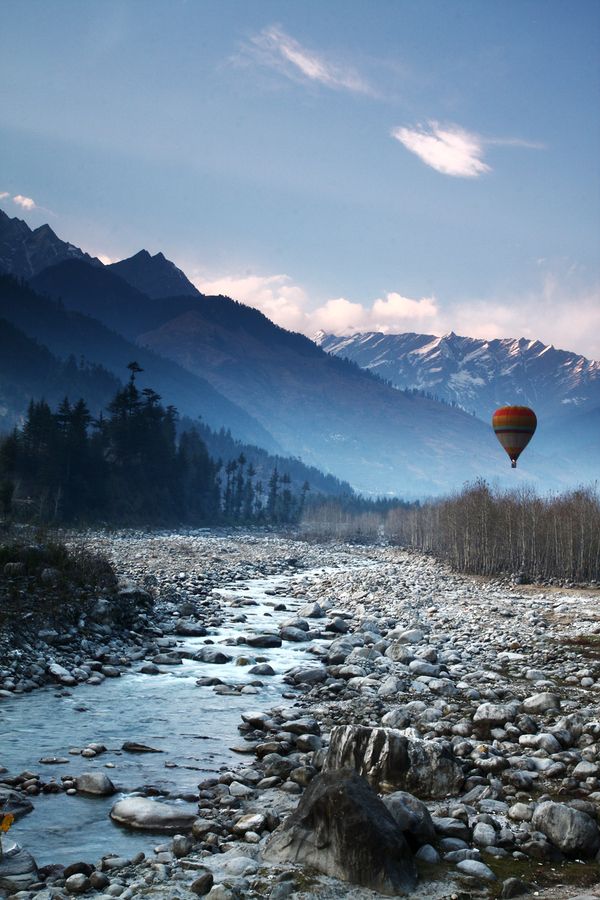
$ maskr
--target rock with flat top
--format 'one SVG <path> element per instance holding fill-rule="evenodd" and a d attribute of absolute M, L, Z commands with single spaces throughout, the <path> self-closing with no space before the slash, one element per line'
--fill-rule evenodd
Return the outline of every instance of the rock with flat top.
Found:
<path fill-rule="evenodd" d="M 448 747 L 437 741 L 426 741 L 408 738 L 398 730 L 389 728 L 373 728 L 365 726 L 347 725 L 332 728 L 330 742 L 323 769 L 328 771 L 350 767 L 366 778 L 378 792 L 389 793 L 398 790 L 406 791 L 420 798 L 442 798 L 450 795 L 457 796 L 464 782 L 464 774 L 458 760 Z"/>

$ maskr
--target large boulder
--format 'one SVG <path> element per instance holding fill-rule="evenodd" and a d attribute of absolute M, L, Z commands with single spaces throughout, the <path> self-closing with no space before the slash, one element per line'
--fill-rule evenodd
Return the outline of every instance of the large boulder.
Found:
<path fill-rule="evenodd" d="M 189 805 L 177 805 L 160 802 L 149 798 L 141 797 L 129 797 L 116 802 L 110 811 L 110 816 L 115 822 L 133 829 L 168 834 L 173 834 L 189 832 L 197 817 L 196 811 Z"/>
<path fill-rule="evenodd" d="M 587 814 L 561 803 L 547 801 L 538 805 L 533 813 L 532 824 L 533 828 L 545 834 L 553 844 L 566 854 L 588 857 L 595 855 L 600 847 L 600 833 L 597 823 Z"/>
<path fill-rule="evenodd" d="M 265 858 L 273 862 L 291 862 L 303 864 L 331 876 L 392 896 L 410 893 L 416 884 L 416 870 L 412 855 L 401 831 L 382 802 L 364 779 L 350 769 L 321 774 L 314 778 L 304 793 L 297 808 L 268 841 L 265 851 Z"/>
<path fill-rule="evenodd" d="M 5 891 L 10 894 L 29 889 L 30 885 L 38 881 L 37 866 L 33 856 L 18 845 L 6 851 L 0 859 L 0 890 Z"/>
<path fill-rule="evenodd" d="M 464 784 L 464 774 L 459 762 L 448 747 L 437 741 L 426 741 L 408 738 L 396 729 L 347 725 L 334 727 L 331 732 L 329 748 L 324 762 L 324 772 L 349 767 L 365 777 L 376 790 L 386 793 L 403 790 L 422 798 L 443 798 L 449 795 L 457 795 Z"/>

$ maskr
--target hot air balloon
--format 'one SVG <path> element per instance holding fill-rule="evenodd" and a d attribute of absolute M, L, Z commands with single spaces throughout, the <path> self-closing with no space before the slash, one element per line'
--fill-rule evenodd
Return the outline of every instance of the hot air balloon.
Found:
<path fill-rule="evenodd" d="M 511 460 L 512 468 L 516 468 L 518 458 L 528 444 L 536 429 L 537 423 L 536 415 L 530 408 L 522 406 L 505 406 L 496 410 L 492 417 L 492 426 L 499 441 L 504 448 Z"/>

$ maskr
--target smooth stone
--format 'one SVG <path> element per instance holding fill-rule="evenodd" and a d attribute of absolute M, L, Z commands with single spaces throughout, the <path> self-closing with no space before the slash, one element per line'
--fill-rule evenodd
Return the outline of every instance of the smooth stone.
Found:
<path fill-rule="evenodd" d="M 98 772 L 88 772 L 77 776 L 75 780 L 75 785 L 79 793 L 100 796 L 110 796 L 115 793 L 116 789 L 113 783 L 104 773 Z"/>
<path fill-rule="evenodd" d="M 492 870 L 481 861 L 467 859 L 457 863 L 457 868 L 464 874 L 487 881 L 495 881 L 496 877 Z"/>
<path fill-rule="evenodd" d="M 191 807 L 164 803 L 145 797 L 129 797 L 117 802 L 111 809 L 110 816 L 115 822 L 134 829 L 170 834 L 190 831 L 197 817 Z"/>

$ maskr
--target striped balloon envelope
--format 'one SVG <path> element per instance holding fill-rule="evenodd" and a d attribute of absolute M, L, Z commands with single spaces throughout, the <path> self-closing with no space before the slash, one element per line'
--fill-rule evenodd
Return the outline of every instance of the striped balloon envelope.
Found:
<path fill-rule="evenodd" d="M 505 406 L 496 410 L 492 417 L 492 426 L 499 441 L 511 460 L 512 468 L 516 468 L 518 458 L 528 444 L 536 429 L 537 423 L 536 415 L 530 408 L 522 406 Z"/>

